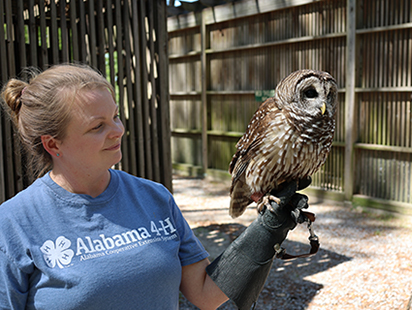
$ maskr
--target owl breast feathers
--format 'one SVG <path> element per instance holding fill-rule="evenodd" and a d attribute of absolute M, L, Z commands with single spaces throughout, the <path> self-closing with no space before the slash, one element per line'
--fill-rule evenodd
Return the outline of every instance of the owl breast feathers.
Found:
<path fill-rule="evenodd" d="M 335 126 L 335 117 L 337 93 L 337 86 L 333 77 L 326 72 L 310 70 L 300 70 L 292 73 L 281 81 L 276 88 L 275 96 L 263 102 L 252 118 L 245 133 L 237 144 L 237 150 L 233 157 L 228 170 L 232 175 L 230 211 L 231 217 L 239 217 L 250 203 L 260 201 L 264 195 L 285 181 L 293 181 L 312 175 L 323 165 L 331 148 Z"/>

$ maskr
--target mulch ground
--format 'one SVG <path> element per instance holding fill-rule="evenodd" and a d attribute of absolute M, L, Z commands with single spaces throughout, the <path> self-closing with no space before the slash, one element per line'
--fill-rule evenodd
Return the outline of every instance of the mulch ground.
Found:
<path fill-rule="evenodd" d="M 276 309 L 280 310 L 319 309 L 369 309 L 378 310 L 405 309 L 412 292 L 412 221 L 408 218 L 374 212 L 366 212 L 360 209 L 345 207 L 337 202 L 318 201 L 310 196 L 310 210 L 316 214 L 315 231 L 320 238 L 321 248 L 315 256 L 287 261 L 275 260 L 273 266 L 257 304 L 256 309 Z M 209 252 L 213 261 L 256 217 L 256 211 L 254 207 L 249 208 L 240 218 L 232 219 L 228 214 L 229 196 L 229 182 L 218 182 L 175 176 L 173 181 L 175 199 L 195 233 Z M 305 226 L 301 225 L 288 234 L 287 240 L 283 244 L 287 251 L 298 254 L 309 251 L 308 232 Z M 198 309 L 182 296 L 180 309 Z M 219 307 L 220 310 L 237 309 L 231 301 Z"/>

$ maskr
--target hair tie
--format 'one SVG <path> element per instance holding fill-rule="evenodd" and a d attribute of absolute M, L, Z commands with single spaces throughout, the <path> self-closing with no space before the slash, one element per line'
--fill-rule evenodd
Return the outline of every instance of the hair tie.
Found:
<path fill-rule="evenodd" d="M 21 93 L 21 97 L 23 95 L 27 87 L 26 85 L 22 90 Z"/>

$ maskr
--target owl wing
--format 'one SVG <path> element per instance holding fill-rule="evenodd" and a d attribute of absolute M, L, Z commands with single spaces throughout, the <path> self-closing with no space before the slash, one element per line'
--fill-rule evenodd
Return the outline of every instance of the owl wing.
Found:
<path fill-rule="evenodd" d="M 232 176 L 232 187 L 234 182 L 238 180 L 240 176 L 244 173 L 251 160 L 262 145 L 262 140 L 265 130 L 267 129 L 265 124 L 269 121 L 267 117 L 271 117 L 271 113 L 267 113 L 269 110 L 278 109 L 274 98 L 269 98 L 260 106 L 253 116 L 249 124 L 245 133 L 238 142 L 236 146 L 237 150 L 233 156 L 229 166 L 229 172 Z"/>
<path fill-rule="evenodd" d="M 267 112 L 278 109 L 275 104 L 275 100 L 271 98 L 263 103 L 253 116 L 249 124 L 245 133 L 237 144 L 237 150 L 233 157 L 229 167 L 229 171 L 232 176 L 232 182 L 230 190 L 230 194 L 231 198 L 229 212 L 232 217 L 237 217 L 241 215 L 249 204 L 253 202 L 251 188 L 246 184 L 245 177 L 245 172 L 247 168 L 253 161 L 253 159 L 262 146 L 262 139 L 264 138 L 267 127 L 267 123 L 272 117 L 272 113 Z"/>

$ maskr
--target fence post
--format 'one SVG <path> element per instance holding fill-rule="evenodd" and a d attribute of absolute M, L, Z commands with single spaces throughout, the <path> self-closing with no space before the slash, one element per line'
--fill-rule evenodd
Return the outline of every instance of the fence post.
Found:
<path fill-rule="evenodd" d="M 352 122 L 354 121 L 355 97 L 355 86 L 356 54 L 356 0 L 347 0 L 347 47 L 346 54 L 346 79 L 345 86 L 346 90 L 345 99 L 345 153 L 344 176 L 344 185 L 345 203 L 351 204 L 353 193 L 353 184 L 354 180 L 353 175 L 353 166 L 354 156 L 353 152 L 354 136 L 354 126 L 357 126 Z"/>
<path fill-rule="evenodd" d="M 201 40 L 201 92 L 202 116 L 202 166 L 203 174 L 206 175 L 208 167 L 208 147 L 207 124 L 208 124 L 207 119 L 208 119 L 207 112 L 207 80 L 206 82 L 207 77 L 206 70 L 207 66 L 206 57 L 206 25 L 205 10 L 202 10 L 201 15 L 201 26 L 200 30 Z"/>

